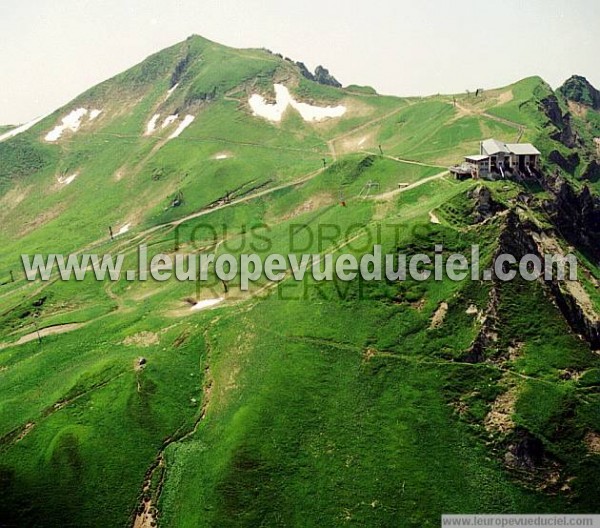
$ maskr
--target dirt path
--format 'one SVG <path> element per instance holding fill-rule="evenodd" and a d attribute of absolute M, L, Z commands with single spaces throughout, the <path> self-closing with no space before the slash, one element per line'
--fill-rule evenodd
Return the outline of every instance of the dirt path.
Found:
<path fill-rule="evenodd" d="M 420 180 L 414 183 L 401 188 L 400 188 L 377 195 L 372 195 L 367 199 L 376 200 L 381 200 L 385 201 L 393 199 L 396 196 L 400 194 L 414 189 L 435 180 L 440 179 L 449 174 L 449 171 L 446 170 L 437 174 Z"/>
<path fill-rule="evenodd" d="M 522 124 L 512 121 L 493 115 L 481 110 L 466 107 L 462 105 L 458 102 L 456 102 L 456 108 L 464 115 L 477 115 L 485 117 L 489 119 L 505 125 L 516 129 L 521 132 L 525 130 L 526 126 Z"/>
<path fill-rule="evenodd" d="M 368 121 L 353 129 L 327 141 L 327 143 L 330 153 L 335 161 L 337 158 L 335 143 L 344 139 L 352 136 L 359 132 L 368 128 L 397 114 L 413 104 L 412 102 L 407 102 L 407 105 L 398 108 L 388 113 Z"/>
<path fill-rule="evenodd" d="M 17 341 L 13 343 L 0 344 L 0 349 L 20 345 L 51 335 L 61 334 L 75 330 L 85 325 L 87 323 L 71 323 L 67 324 L 58 325 L 47 327 L 23 336 Z"/>
<path fill-rule="evenodd" d="M 424 162 L 416 161 L 389 155 L 383 155 L 383 157 L 400 163 L 419 166 L 429 168 L 435 168 L 444 169 L 447 167 L 440 165 L 432 164 Z M 368 152 L 369 154 L 376 155 L 381 155 L 372 152 Z"/>

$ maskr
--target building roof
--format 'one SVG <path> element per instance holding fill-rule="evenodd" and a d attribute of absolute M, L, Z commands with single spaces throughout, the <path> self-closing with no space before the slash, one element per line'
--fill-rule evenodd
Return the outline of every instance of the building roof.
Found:
<path fill-rule="evenodd" d="M 510 152 L 516 155 L 541 155 L 540 151 L 531 144 L 527 143 L 521 143 L 517 144 L 507 144 L 506 146 L 509 148 Z"/>
<path fill-rule="evenodd" d="M 489 159 L 489 156 L 483 155 L 474 155 L 472 156 L 466 156 L 465 158 L 466 160 L 478 162 L 483 161 Z"/>
<path fill-rule="evenodd" d="M 490 156 L 500 153 L 504 153 L 508 154 L 509 152 L 507 145 L 504 143 L 494 139 L 489 139 L 482 142 L 481 146 L 482 148 L 482 152 Z"/>
<path fill-rule="evenodd" d="M 507 144 L 495 139 L 487 139 L 481 143 L 482 154 L 486 154 L 491 156 L 502 153 L 504 154 L 525 155 L 541 155 L 540 151 L 531 144 L 529 143 L 519 143 Z"/>

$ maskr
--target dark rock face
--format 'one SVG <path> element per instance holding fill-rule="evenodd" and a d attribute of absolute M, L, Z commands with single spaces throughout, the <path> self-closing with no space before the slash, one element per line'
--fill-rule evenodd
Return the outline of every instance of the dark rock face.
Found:
<path fill-rule="evenodd" d="M 550 95 L 540 101 L 540 105 L 543 112 L 557 129 L 555 133 L 551 134 L 551 138 L 562 143 L 569 148 L 575 147 L 577 143 L 577 139 L 571 124 L 571 117 L 568 112 L 563 115 L 558 99 L 555 95 Z"/>
<path fill-rule="evenodd" d="M 192 61 L 192 57 L 188 54 L 179 61 L 174 70 L 171 76 L 170 84 L 170 88 L 173 88 L 181 79 L 185 73 L 188 67 Z"/>
<path fill-rule="evenodd" d="M 566 113 L 563 117 L 563 125 L 561 129 L 557 132 L 551 135 L 552 138 L 570 148 L 575 148 L 578 144 L 578 138 L 577 134 L 573 129 L 571 121 L 571 113 Z"/>
<path fill-rule="evenodd" d="M 557 128 L 561 129 L 564 125 L 563 115 L 557 97 L 554 95 L 550 95 L 540 101 L 544 113 Z"/>
<path fill-rule="evenodd" d="M 557 150 L 554 150 L 550 152 L 548 159 L 570 174 L 574 174 L 580 162 L 580 158 L 578 153 L 574 152 L 566 158 Z"/>
<path fill-rule="evenodd" d="M 299 69 L 301 74 L 306 78 L 312 81 L 316 80 L 315 79 L 314 75 L 312 74 L 303 62 L 296 62 L 295 64 Z"/>
<path fill-rule="evenodd" d="M 515 212 L 511 211 L 507 216 L 506 225 L 500 236 L 498 254 L 506 253 L 512 255 L 518 260 L 529 254 L 539 254 L 538 247 L 530 233 L 535 227 L 530 223 L 524 224 Z M 508 272 L 508 265 L 506 265 L 504 271 Z"/>
<path fill-rule="evenodd" d="M 305 78 L 323 85 L 334 86 L 332 87 L 340 88 L 342 87 L 341 83 L 330 74 L 329 70 L 321 66 L 317 67 L 314 74 L 310 72 L 304 63 L 300 62 L 296 62 L 295 65 L 299 68 L 300 72 Z"/>
<path fill-rule="evenodd" d="M 596 320 L 590 320 L 576 298 L 556 281 L 550 281 L 545 284 L 561 312 L 571 328 L 575 333 L 582 335 L 593 348 L 600 348 L 600 322 Z M 516 214 L 511 212 L 507 217 L 506 226 L 500 237 L 500 248 L 498 252 L 512 254 L 517 260 L 528 254 L 534 254 L 543 259 L 543 252 L 538 246 L 531 233 L 539 233 L 538 229 L 531 223 L 523 223 Z M 568 184 L 563 182 L 561 188 L 566 185 L 569 189 L 562 192 L 569 203 L 582 203 L 579 198 Z M 600 214 L 600 204 L 596 204 L 596 214 Z M 559 228 L 562 234 L 566 236 L 565 228 Z M 566 198 L 567 193 L 572 193 L 571 198 Z M 596 237 L 600 236 L 600 230 L 596 232 Z M 589 215 L 589 204 L 586 208 Z M 600 217 L 596 220 L 600 222 Z"/>
<path fill-rule="evenodd" d="M 551 217 L 553 222 L 568 241 L 584 250 L 595 262 L 600 262 L 600 198 L 593 196 L 587 185 L 578 195 L 570 184 L 564 181 L 559 184 L 554 201 L 548 204 L 552 212 Z"/>
<path fill-rule="evenodd" d="M 331 75 L 329 71 L 325 68 L 321 66 L 318 66 L 315 71 L 315 81 L 321 84 L 331 86 L 338 88 L 342 87 L 341 83 Z"/>
<path fill-rule="evenodd" d="M 473 343 L 462 359 L 466 363 L 474 364 L 483 362 L 487 359 L 494 356 L 498 350 L 497 341 L 498 339 L 497 326 L 499 298 L 497 288 L 493 287 L 490 293 L 490 297 L 487 308 L 485 312 L 485 320 L 478 334 Z"/>
<path fill-rule="evenodd" d="M 587 342 L 595 349 L 600 348 L 600 323 L 592 321 L 587 317 L 582 307 L 578 304 L 576 299 L 569 295 L 565 295 L 556 284 L 552 283 L 551 288 L 557 305 L 567 320 L 572 329 L 580 335 L 584 336 Z"/>
<path fill-rule="evenodd" d="M 493 216 L 498 212 L 504 209 L 503 206 L 494 201 L 488 188 L 484 186 L 480 186 L 469 194 L 469 197 L 475 201 L 475 212 L 474 219 L 475 223 L 480 223 Z"/>
<path fill-rule="evenodd" d="M 514 455 L 516 463 L 523 468 L 532 469 L 538 467 L 543 463 L 545 455 L 545 450 L 542 441 L 537 438 L 527 431 L 520 431 L 518 434 L 519 437 L 515 444 L 511 447 L 512 454 Z"/>
<path fill-rule="evenodd" d="M 585 77 L 574 75 L 563 84 L 558 90 L 559 93 L 569 100 L 588 106 L 597 110 L 600 110 L 600 93 Z"/>
<path fill-rule="evenodd" d="M 587 166 L 582 174 L 581 178 L 586 181 L 594 183 L 600 180 L 600 163 L 596 160 L 592 160 Z"/>

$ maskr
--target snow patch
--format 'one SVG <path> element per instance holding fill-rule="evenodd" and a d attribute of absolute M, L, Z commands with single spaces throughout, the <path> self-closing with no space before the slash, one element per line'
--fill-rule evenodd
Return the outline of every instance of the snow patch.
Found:
<path fill-rule="evenodd" d="M 48 116 L 46 115 L 37 118 L 25 124 L 19 126 L 1 135 L 0 136 L 0 142 L 5 140 L 16 136 L 28 130 L 35 125 Z"/>
<path fill-rule="evenodd" d="M 346 112 L 346 107 L 341 105 L 336 107 L 326 106 L 328 107 L 319 107 L 304 103 L 298 102 L 291 98 L 290 104 L 294 109 L 298 111 L 304 120 L 308 122 L 315 121 L 321 121 L 325 119 L 342 117 Z"/>
<path fill-rule="evenodd" d="M 194 120 L 196 118 L 192 115 L 187 114 L 185 117 L 179 125 L 177 129 L 169 136 L 169 139 L 173 139 L 178 137 Z"/>
<path fill-rule="evenodd" d="M 268 120 L 274 122 L 280 122 L 286 110 L 290 106 L 299 113 L 305 122 L 316 122 L 331 118 L 338 118 L 344 115 L 347 110 L 345 106 L 341 105 L 334 107 L 331 106 L 323 107 L 314 106 L 307 103 L 299 102 L 292 97 L 287 87 L 280 84 L 275 84 L 274 87 L 276 95 L 276 100 L 275 104 L 267 103 L 264 97 L 258 94 L 253 94 L 249 99 L 249 103 L 254 115 Z"/>
<path fill-rule="evenodd" d="M 126 233 L 130 230 L 131 225 L 132 224 L 128 223 L 124 225 L 123 225 L 119 230 L 114 236 L 118 236 L 122 235 Z"/>
<path fill-rule="evenodd" d="M 222 298 L 216 298 L 212 299 L 208 299 L 197 302 L 194 306 L 190 307 L 192 311 L 197 311 L 209 308 L 217 305 L 224 301 L 224 299 Z"/>
<path fill-rule="evenodd" d="M 90 110 L 89 120 L 91 121 L 95 119 L 101 114 L 103 110 L 97 109 L 94 109 Z"/>
<path fill-rule="evenodd" d="M 178 118 L 178 115 L 176 114 L 172 115 L 170 115 L 166 117 L 162 124 L 161 128 L 163 128 L 163 129 L 169 126 L 175 122 Z"/>
<path fill-rule="evenodd" d="M 68 185 L 74 181 L 79 175 L 79 173 L 77 172 L 69 176 L 62 176 L 57 178 L 58 183 L 62 185 Z"/>
<path fill-rule="evenodd" d="M 54 142 L 58 140 L 67 129 L 73 132 L 77 131 L 81 125 L 82 120 L 89 111 L 83 107 L 78 109 L 74 110 L 62 119 L 62 123 L 58 125 L 44 137 L 49 142 Z"/>
<path fill-rule="evenodd" d="M 165 98 L 165 101 L 170 97 L 177 88 L 179 85 L 179 83 L 178 83 L 173 86 L 173 87 L 169 89 Z"/>
<path fill-rule="evenodd" d="M 255 93 L 250 97 L 249 102 L 255 116 L 259 116 L 274 122 L 280 122 L 290 103 L 291 96 L 288 89 L 284 86 L 280 84 L 275 84 L 274 87 L 276 95 L 276 104 L 267 103 L 264 97 Z"/>
<path fill-rule="evenodd" d="M 160 117 L 160 114 L 155 114 L 147 124 L 146 129 L 146 131 L 145 135 L 151 135 L 156 129 L 157 122 Z"/>
<path fill-rule="evenodd" d="M 231 156 L 226 153 L 218 153 L 220 154 L 216 154 L 213 159 L 218 160 L 224 160 L 230 158 L 230 157 Z"/>

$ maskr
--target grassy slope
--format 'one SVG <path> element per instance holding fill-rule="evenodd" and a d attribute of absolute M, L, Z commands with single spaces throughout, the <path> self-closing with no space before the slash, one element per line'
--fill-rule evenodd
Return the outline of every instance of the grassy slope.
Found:
<path fill-rule="evenodd" d="M 0 287 L 0 334 L 3 344 L 55 323 L 88 323 L 76 331 L 0 350 L 0 522 L 34 526 L 124 525 L 137 504 L 146 472 L 164 446 L 167 468 L 160 504 L 162 526 L 334 526 L 354 522 L 360 525 L 438 525 L 440 512 L 591 510 L 597 457 L 582 465 L 582 432 L 598 428 L 599 418 L 578 399 L 584 389 L 590 402 L 597 395 L 559 377 L 566 367 L 592 372 L 598 361 L 568 332 L 556 309 L 535 290 L 508 291 L 502 302 L 502 347 L 518 339 L 524 343 L 523 354 L 510 369 L 526 395 L 517 402 L 515 420 L 543 438 L 548 448 L 576 478 L 573 502 L 527 489 L 502 467 L 502 457 L 490 449 L 481 422 L 501 389 L 502 372 L 492 364 L 473 366 L 451 362 L 466 350 L 479 329 L 475 319 L 465 313 L 471 303 L 485 309 L 487 290 L 449 282 L 315 285 L 308 281 L 266 292 L 264 301 L 248 301 L 232 282 L 229 302 L 212 312 L 191 313 L 183 299 L 222 295 L 221 285 L 199 290 L 192 283 L 99 283 L 8 284 Z M 338 226 L 331 241 L 306 240 L 306 251 L 327 252 L 359 228 L 393 224 L 381 232 L 384 249 L 429 250 L 440 237 L 456 251 L 478 240 L 492 254 L 500 225 L 464 231 L 465 193 L 473 184 L 440 179 L 381 202 L 357 198 L 368 181 L 378 181 L 382 193 L 436 174 L 491 134 L 509 141 L 520 127 L 495 118 L 526 124 L 525 138 L 541 135 L 543 123 L 527 102 L 542 88 L 535 78 L 475 99 L 459 96 L 460 110 L 449 97 L 403 100 L 369 94 L 353 95 L 298 79 L 293 91 L 301 98 L 329 105 L 342 99 L 352 110 L 347 118 L 312 127 L 290 113 L 279 126 L 251 117 L 245 104 L 248 89 L 270 93 L 272 80 L 290 74 L 289 65 L 264 52 L 231 50 L 197 37 L 150 58 L 145 63 L 82 95 L 73 105 L 102 105 L 106 114 L 97 124 L 52 147 L 37 141 L 71 107 L 65 108 L 16 140 L 0 145 L 17 155 L 5 164 L 4 202 L 0 283 L 23 251 L 68 251 L 96 243 L 100 251 L 128 250 L 128 262 L 133 261 L 136 234 L 197 211 L 232 190 L 284 184 L 314 173 L 326 158 L 329 167 L 302 185 L 282 189 L 183 223 L 179 230 L 182 252 L 210 243 L 210 236 L 201 234 L 194 244 L 189 239 L 196 226 L 211 225 L 230 253 L 256 243 L 259 253 L 290 251 L 289 233 L 295 224 Z M 180 138 L 164 144 L 159 136 L 142 138 L 146 122 L 156 112 L 164 114 L 191 111 L 198 117 Z M 173 251 L 175 231 L 165 227 L 143 235 L 152 252 Z M 569 425 L 575 433 L 566 440 L 554 431 L 566 401 L 570 402 Z M 443 299 L 452 305 L 442 328 L 429 330 L 431 317 Z M 107 227 L 132 222 L 133 232 L 112 243 L 106 241 Z M 173 96 L 164 101 L 175 67 L 190 56 Z M 57 188 L 56 176 L 76 171 L 81 175 L 68 187 Z M 425 162 L 426 167 L 372 155 L 380 144 L 386 155 Z M 27 149 L 38 151 L 41 166 L 20 168 L 19 160 L 37 160 Z M 451 408 L 457 399 L 467 403 L 468 413 L 460 417 Z M 194 435 L 176 441 L 194 428 L 203 408 L 208 412 Z M 442 226 L 429 224 L 431 210 L 441 210 Z M 167 207 L 179 191 L 185 200 L 180 208 Z M 140 373 L 134 367 L 140 355 L 149 361 Z M 226 160 L 212 159 L 223 151 L 232 156 Z M 272 246 L 260 245 L 266 233 Z"/>

